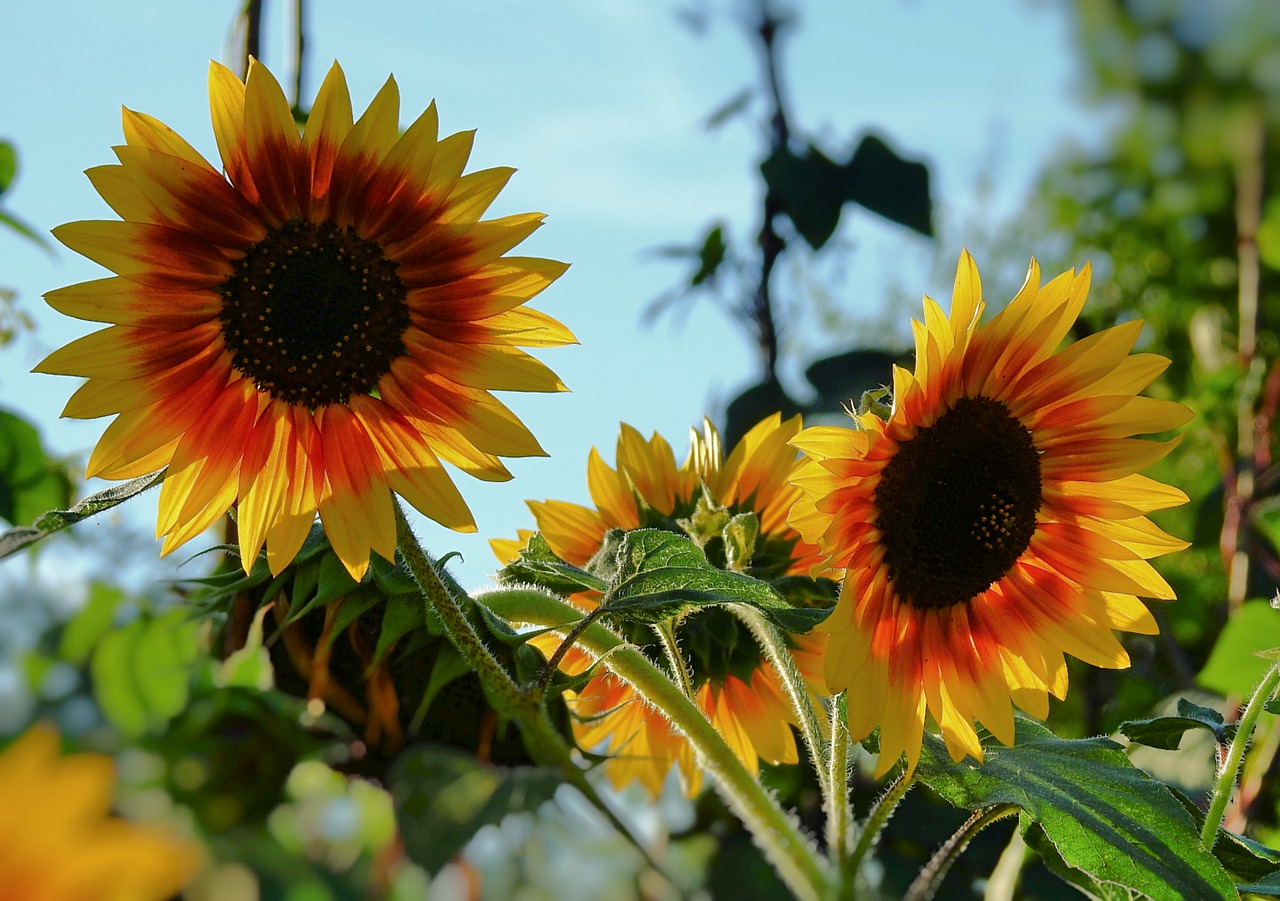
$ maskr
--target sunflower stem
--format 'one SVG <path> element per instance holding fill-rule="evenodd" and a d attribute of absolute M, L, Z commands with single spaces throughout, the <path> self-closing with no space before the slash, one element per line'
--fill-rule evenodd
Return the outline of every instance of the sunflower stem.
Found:
<path fill-rule="evenodd" d="M 840 885 L 852 886 L 856 872 L 850 868 L 853 830 L 853 819 L 848 789 L 850 741 L 846 726 L 847 710 L 847 696 L 843 692 L 831 703 L 829 743 L 825 781 L 821 779 L 824 798 L 825 828 L 829 859 L 833 868 L 840 875 Z"/>
<path fill-rule="evenodd" d="M 910 885 L 904 897 L 904 901 L 926 901 L 934 896 L 951 867 L 976 835 L 992 823 L 1019 813 L 1019 808 L 1012 804 L 1001 804 L 976 811 L 933 855 Z"/>
<path fill-rule="evenodd" d="M 1260 713 L 1280 685 L 1280 663 L 1277 663 L 1267 672 L 1249 700 L 1239 721 L 1236 733 L 1217 776 L 1209 808 L 1201 830 L 1202 843 L 1212 851 L 1229 802 L 1233 794 L 1247 745 L 1250 740 Z"/>
<path fill-rule="evenodd" d="M 574 762 L 571 748 L 550 721 L 541 694 L 521 688 L 488 649 L 466 616 L 456 597 L 443 582 L 434 564 L 413 533 L 398 500 L 395 506 L 397 529 L 397 546 L 425 598 L 441 619 L 446 635 L 475 671 L 492 698 L 497 699 L 500 713 L 510 716 L 518 724 L 531 754 L 538 763 L 559 769 L 576 789 L 604 815 L 614 829 L 633 844 L 652 868 L 667 880 L 672 881 L 644 845 L 617 816 L 587 779 L 584 770 Z"/>
<path fill-rule="evenodd" d="M 905 774 L 898 777 L 872 807 L 866 822 L 862 827 L 853 851 L 848 860 L 846 871 L 850 882 L 857 873 L 863 860 L 876 843 L 881 832 L 913 783 L 912 777 Z"/>
<path fill-rule="evenodd" d="M 711 776 L 723 798 L 751 833 L 768 860 L 797 897 L 815 900 L 829 896 L 830 874 L 812 840 L 802 833 L 793 817 L 786 814 L 737 757 L 705 716 L 668 676 L 641 652 L 600 624 L 593 624 L 582 633 L 580 644 L 603 662 L 613 674 L 629 684 L 649 703 L 662 712 L 687 739 L 697 754 L 700 764 Z M 569 628 L 583 617 L 581 611 L 538 592 L 512 590 L 487 593 L 482 600 L 496 614 L 508 620 L 546 627 Z"/>
<path fill-rule="evenodd" d="M 535 692 L 539 698 L 545 698 L 552 678 L 569 650 L 576 644 L 581 632 L 587 628 L 604 614 L 604 608 L 597 606 L 579 621 L 566 635 L 554 652 L 543 669 L 534 687 Z"/>
<path fill-rule="evenodd" d="M 690 699 L 694 699 L 694 689 L 692 679 L 685 660 L 679 649 L 675 633 L 677 624 L 673 618 L 655 625 L 654 630 L 658 636 L 671 667 L 673 673 L 683 694 Z"/>
<path fill-rule="evenodd" d="M 836 787 L 828 783 L 827 775 L 830 771 L 829 751 L 811 693 L 799 671 L 782 632 L 765 618 L 756 608 L 743 604 L 729 604 L 730 611 L 748 626 L 768 661 L 779 677 L 779 683 L 789 699 L 809 755 L 823 789 L 824 796 L 830 796 Z M 843 787 L 844 779 L 839 783 Z"/>

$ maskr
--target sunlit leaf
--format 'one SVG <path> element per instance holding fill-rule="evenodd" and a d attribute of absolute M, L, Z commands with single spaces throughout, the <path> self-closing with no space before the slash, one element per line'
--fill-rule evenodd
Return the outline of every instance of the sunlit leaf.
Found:
<path fill-rule="evenodd" d="M 1232 616 L 1220 634 L 1204 667 L 1197 676 L 1197 682 L 1204 687 L 1225 696 L 1246 696 L 1257 686 L 1271 665 L 1255 653 L 1274 647 L 1280 639 L 1280 612 L 1272 608 L 1269 602 L 1261 600 L 1251 600 L 1242 605 Z"/>
<path fill-rule="evenodd" d="M 995 804 L 1013 804 L 1021 809 L 1021 830 L 1030 843 L 1040 834 L 1030 827 L 1037 823 L 1045 840 L 1066 865 L 1100 887 L 1118 887 L 1139 892 L 1154 899 L 1236 898 L 1233 882 L 1219 861 L 1201 844 L 1195 822 L 1178 800 L 1161 784 L 1133 765 L 1119 745 L 1105 738 L 1067 740 L 1056 737 L 1042 725 L 1018 717 L 1015 746 L 1009 748 L 992 741 L 984 746 L 985 762 L 980 765 L 969 759 L 953 764 L 941 740 L 927 733 L 917 778 L 958 808 L 973 810 Z"/>
<path fill-rule="evenodd" d="M 617 557 L 617 574 L 606 591 L 602 604 L 611 617 L 640 622 L 656 622 L 709 605 L 744 603 L 755 607 L 782 629 L 792 632 L 805 632 L 826 618 L 828 610 L 792 607 L 767 583 L 743 574 L 721 570 L 708 562 L 702 550 L 686 537 L 662 530 L 643 529 L 626 532 Z"/>
<path fill-rule="evenodd" d="M 0 558 L 6 557 L 48 536 L 122 503 L 163 481 L 165 470 L 135 479 L 94 494 L 65 509 L 55 509 L 40 516 L 32 527 L 11 529 L 0 534 Z"/>

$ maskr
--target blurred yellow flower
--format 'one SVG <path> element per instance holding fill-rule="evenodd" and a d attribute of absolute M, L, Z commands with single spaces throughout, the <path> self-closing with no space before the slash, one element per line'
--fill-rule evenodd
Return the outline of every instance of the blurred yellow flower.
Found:
<path fill-rule="evenodd" d="M 0 901 L 163 901 L 178 892 L 199 867 L 203 856 L 196 845 L 151 827 L 108 816 L 115 783 L 113 762 L 106 756 L 88 753 L 61 756 L 59 735 L 48 726 L 37 724 L 0 754 Z"/>
<path fill-rule="evenodd" d="M 1060 348 L 1085 302 L 1090 272 L 1066 272 L 1043 286 L 1034 260 L 1019 295 L 984 327 L 979 324 L 984 306 L 977 267 L 966 252 L 960 258 L 950 316 L 926 296 L 924 324 L 913 322 L 917 358 L 914 373 L 895 367 L 892 411 L 886 421 L 869 412 L 853 416 L 856 428 L 807 428 L 792 443 L 811 458 L 793 480 L 805 492 L 790 520 L 806 539 L 821 544 L 832 568 L 845 573 L 838 607 L 817 630 L 830 634 L 824 673 L 830 691 L 848 690 L 849 730 L 856 741 L 881 724 L 879 774 L 887 772 L 905 752 L 909 771 L 918 761 L 927 711 L 939 728 L 953 759 L 982 756 L 974 719 L 1007 745 L 1014 741 L 1013 703 L 1039 718 L 1048 714 L 1048 694 L 1064 698 L 1068 687 L 1064 651 L 1094 666 L 1124 668 L 1130 660 L 1112 630 L 1154 634 L 1158 625 L 1139 597 L 1173 599 L 1174 592 L 1146 560 L 1187 546 L 1155 526 L 1144 514 L 1187 502 L 1184 493 L 1137 473 L 1166 455 L 1177 442 L 1134 440 L 1133 435 L 1164 432 L 1187 423 L 1193 414 L 1179 403 L 1137 396 L 1170 362 L 1150 353 L 1130 354 L 1143 325 L 1132 320 Z"/>
<path fill-rule="evenodd" d="M 125 109 L 125 146 L 115 148 L 120 164 L 89 169 L 90 181 L 124 221 L 73 222 L 54 229 L 58 240 L 118 274 L 50 292 L 45 300 L 61 313 L 111 326 L 72 342 L 45 358 L 36 371 L 87 377 L 62 414 L 79 419 L 115 415 L 91 456 L 87 475 L 122 480 L 169 467 L 160 498 L 157 532 L 168 554 L 237 506 L 241 557 L 247 571 L 264 545 L 273 574 L 289 565 L 319 512 L 331 543 L 354 578 L 364 575 L 371 550 L 394 559 L 393 491 L 446 527 L 472 532 L 475 523 L 441 459 L 482 480 L 511 478 L 500 458 L 542 454 L 536 439 L 490 391 L 562 391 L 556 375 L 519 348 L 573 344 L 573 335 L 556 320 L 523 306 L 567 268 L 550 260 L 504 256 L 542 223 L 541 213 L 480 220 L 515 170 L 500 167 L 462 175 L 472 144 L 472 131 L 439 139 L 434 104 L 401 135 L 397 86 L 391 78 L 356 121 L 344 76 L 337 63 L 329 70 L 301 135 L 281 88 L 266 67 L 253 62 L 245 82 L 213 63 L 209 83 L 213 126 L 226 176 L 159 120 Z"/>

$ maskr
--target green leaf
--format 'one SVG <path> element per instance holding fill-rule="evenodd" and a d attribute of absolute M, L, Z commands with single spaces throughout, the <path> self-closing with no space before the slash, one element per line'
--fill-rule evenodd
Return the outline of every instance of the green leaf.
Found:
<path fill-rule="evenodd" d="M 754 88 L 744 88 L 732 96 L 708 116 L 704 124 L 705 128 L 709 131 L 717 129 L 734 117 L 743 113 L 754 98 L 755 92 Z"/>
<path fill-rule="evenodd" d="M 397 642 L 412 631 L 428 629 L 423 597 L 416 592 L 412 594 L 398 594 L 387 597 L 381 625 L 378 632 L 378 639 L 370 669 L 383 660 Z"/>
<path fill-rule="evenodd" d="M 0 140 L 0 195 L 4 194 L 10 187 L 16 175 L 17 167 L 17 157 L 16 150 L 11 142 Z"/>
<path fill-rule="evenodd" d="M 717 224 L 708 233 L 698 254 L 699 262 L 699 268 L 692 277 L 690 281 L 690 287 L 697 287 L 708 281 L 713 281 L 720 266 L 726 258 L 727 246 L 722 225 Z"/>
<path fill-rule="evenodd" d="M 844 203 L 851 198 L 845 170 L 811 144 L 803 153 L 798 155 L 788 148 L 775 150 L 761 165 L 761 172 L 766 183 L 795 227 L 814 250 L 820 250 L 832 236 L 838 224 Z"/>
<path fill-rule="evenodd" d="M 270 605 L 264 605 L 258 609 L 251 622 L 244 646 L 232 653 L 216 667 L 215 684 L 219 687 L 236 686 L 265 692 L 274 686 L 274 670 L 269 653 L 263 643 L 264 621 L 270 609 Z"/>
<path fill-rule="evenodd" d="M 41 444 L 36 428 L 24 419 L 12 413 L 0 409 L 0 518 L 16 525 L 31 524 L 43 511 L 69 504 L 72 486 L 64 467 L 49 459 Z"/>
<path fill-rule="evenodd" d="M 1280 874 L 1280 852 L 1251 839 L 1220 828 L 1214 847 L 1214 854 L 1237 880 L 1255 882 Z M 1202 820 L 1203 816 L 1197 808 L 1196 813 Z"/>
<path fill-rule="evenodd" d="M 21 235 L 36 243 L 46 250 L 51 251 L 52 247 L 45 236 L 17 217 L 0 210 L 0 222 L 7 226 Z"/>
<path fill-rule="evenodd" d="M 1212 733 L 1219 744 L 1227 744 L 1232 740 L 1237 729 L 1237 724 L 1226 724 L 1221 714 L 1214 710 L 1194 704 L 1184 698 L 1177 701 L 1177 716 L 1162 716 L 1144 720 L 1128 721 L 1121 724 L 1120 731 L 1132 741 L 1159 749 L 1176 750 L 1185 732 L 1194 729 L 1205 729 Z"/>
<path fill-rule="evenodd" d="M 1123 887 L 1161 901 L 1191 898 L 1237 898 L 1234 885 L 1220 862 L 1201 844 L 1195 822 L 1178 800 L 1161 784 L 1133 766 L 1119 745 L 1105 738 L 1066 740 L 1058 738 L 1042 725 L 1018 717 L 1015 747 L 1006 748 L 995 741 L 985 745 L 985 763 L 952 763 L 941 740 L 927 733 L 917 778 L 955 806 L 971 810 L 996 804 L 1014 804 L 1022 810 L 1021 829 L 1030 842 L 1035 838 L 1031 826 L 1036 823 L 1067 866 L 1103 886 Z"/>
<path fill-rule="evenodd" d="M 92 495 L 66 509 L 56 509 L 45 513 L 36 520 L 33 527 L 10 529 L 0 534 L 0 560 L 48 536 L 71 526 L 83 520 L 120 504 L 163 481 L 166 471 L 162 471 L 114 486 Z"/>
<path fill-rule="evenodd" d="M 563 778 L 556 770 L 533 768 L 500 768 L 487 765 L 462 751 L 424 744 L 402 752 L 391 769 L 388 782 L 407 855 L 416 863 L 433 874 L 455 857 L 482 826 L 498 823 L 509 814 L 532 811 L 552 799 Z"/>
<path fill-rule="evenodd" d="M 587 590 L 600 592 L 606 588 L 606 583 L 598 577 L 559 558 L 551 549 L 541 534 L 537 533 L 531 537 L 517 559 L 507 565 L 498 573 L 497 580 L 501 585 L 512 585 L 533 583 L 561 595 Z"/>
<path fill-rule="evenodd" d="M 1273 897 L 1280 897 L 1280 873 L 1273 873 L 1253 883 L 1239 886 L 1240 891 L 1255 894 Z"/>
<path fill-rule="evenodd" d="M 1267 600 L 1249 600 L 1229 620 L 1217 640 L 1205 666 L 1196 677 L 1200 685 L 1225 696 L 1248 696 L 1261 680 L 1270 667 L 1266 660 L 1256 656 L 1257 652 L 1272 648 L 1280 635 L 1280 613 L 1273 609 Z"/>
<path fill-rule="evenodd" d="M 61 635 L 58 654 L 63 660 L 81 667 L 88 659 L 94 648 L 112 627 L 116 611 L 125 596 L 120 588 L 95 581 L 90 587 L 88 600 L 84 607 L 68 622 Z"/>
<path fill-rule="evenodd" d="M 285 624 L 287 625 L 298 620 L 315 608 L 344 597 L 354 592 L 360 585 L 350 575 L 345 566 L 335 553 L 329 552 L 320 559 L 314 594 L 311 594 L 300 608 L 296 609 L 298 599 L 295 593 L 291 598 L 293 605 Z"/>
<path fill-rule="evenodd" d="M 123 628 L 107 633 L 97 645 L 90 666 L 94 695 L 105 716 L 126 736 L 135 738 L 161 727 L 185 707 L 189 694 L 192 669 L 199 654 L 197 635 L 199 623 L 188 618 L 188 612 L 180 607 L 159 616 L 143 616 Z"/>
<path fill-rule="evenodd" d="M 928 168 L 924 164 L 906 160 L 896 154 L 884 141 L 873 135 L 867 135 L 862 140 L 847 167 L 848 178 L 847 197 L 867 209 L 926 236 L 933 236 Z"/>
<path fill-rule="evenodd" d="M 796 608 L 787 603 L 769 584 L 746 575 L 718 569 L 709 563 L 701 549 L 686 537 L 662 530 L 644 529 L 627 532 L 618 553 L 618 572 L 601 601 L 610 616 L 631 621 L 653 623 L 709 605 L 744 602 L 758 609 L 779 627 L 790 632 L 806 632 L 824 619 L 830 611 L 811 608 Z"/>
<path fill-rule="evenodd" d="M 836 163 L 811 143 L 799 155 L 789 148 L 775 150 L 761 165 L 761 172 L 768 187 L 796 228 L 814 250 L 820 250 L 835 232 L 845 202 L 854 202 L 875 213 L 927 236 L 933 235 L 928 169 L 921 163 L 904 160 L 875 135 L 867 135 L 847 164 Z"/>

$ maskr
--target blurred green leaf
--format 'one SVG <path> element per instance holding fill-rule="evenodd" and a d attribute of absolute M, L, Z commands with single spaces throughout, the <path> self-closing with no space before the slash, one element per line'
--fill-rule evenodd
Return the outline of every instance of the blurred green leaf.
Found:
<path fill-rule="evenodd" d="M 264 620 L 271 605 L 263 605 L 255 614 L 249 628 L 244 646 L 230 654 L 227 658 L 217 665 L 214 683 L 219 687 L 241 687 L 263 691 L 270 689 L 274 684 L 274 670 L 269 653 L 263 644 Z"/>
<path fill-rule="evenodd" d="M 15 177 L 17 169 L 17 156 L 15 147 L 8 141 L 0 140 L 0 195 L 4 194 L 10 187 Z"/>
<path fill-rule="evenodd" d="M 852 199 L 846 171 L 811 144 L 803 153 L 797 154 L 789 148 L 776 149 L 761 165 L 761 171 L 767 185 L 780 202 L 784 211 L 795 227 L 814 250 L 820 250 L 835 232 L 845 201 Z"/>
<path fill-rule="evenodd" d="M 125 597 L 123 589 L 95 581 L 90 587 L 88 600 L 84 607 L 67 623 L 60 638 L 59 657 L 77 666 L 82 666 L 88 659 L 94 648 L 112 626 L 117 609 Z"/>
<path fill-rule="evenodd" d="M 143 615 L 122 628 L 106 633 L 95 649 L 90 666 L 94 695 L 105 716 L 125 735 L 134 738 L 161 727 L 185 707 L 189 694 L 192 671 L 199 654 L 197 637 L 198 623 L 190 619 L 187 610 L 176 608 L 159 616 Z"/>
<path fill-rule="evenodd" d="M 419 745 L 406 750 L 398 757 L 389 774 L 388 785 L 393 798 L 406 853 L 415 862 L 433 874 L 455 857 L 482 826 L 498 823 L 509 814 L 532 811 L 553 798 L 563 779 L 557 771 L 537 768 L 499 768 L 482 763 L 470 754 L 441 746 Z"/>
<path fill-rule="evenodd" d="M 1258 684 L 1269 668 L 1268 662 L 1255 654 L 1280 644 L 1280 611 L 1273 609 L 1268 601 L 1250 599 L 1230 619 L 1220 634 L 1204 667 L 1196 678 L 1200 685 L 1225 696 L 1247 696 Z"/>
<path fill-rule="evenodd" d="M 903 159 L 883 141 L 874 135 L 866 135 L 847 167 L 848 177 L 847 197 L 867 209 L 926 236 L 933 236 L 928 168 L 924 164 Z"/>
<path fill-rule="evenodd" d="M 875 213 L 927 236 L 933 235 L 928 168 L 921 163 L 908 161 L 896 154 L 884 141 L 873 135 L 866 135 L 847 164 L 838 164 L 811 143 L 799 154 L 788 148 L 776 149 L 760 166 L 766 183 L 796 228 L 814 250 L 820 250 L 835 232 L 845 202 L 854 202 Z"/>
<path fill-rule="evenodd" d="M 699 252 L 699 268 L 692 277 L 690 281 L 691 287 L 696 287 L 714 279 L 719 267 L 725 260 L 727 249 L 722 225 L 717 224 L 708 233 Z"/>
<path fill-rule="evenodd" d="M 653 623 L 709 605 L 743 603 L 757 608 L 776 625 L 789 632 L 805 632 L 825 619 L 830 610 L 792 607 L 767 583 L 743 574 L 721 570 L 708 562 L 703 551 L 688 538 L 665 530 L 643 529 L 626 532 L 617 556 L 617 574 L 610 584 L 601 603 L 609 616 L 626 621 Z"/>
<path fill-rule="evenodd" d="M 996 804 L 1013 804 L 1021 809 L 1021 830 L 1030 843 L 1038 837 L 1031 824 L 1039 825 L 1045 840 L 1071 869 L 1084 875 L 1103 898 L 1115 887 L 1134 890 L 1154 899 L 1236 898 L 1235 886 L 1222 865 L 1201 843 L 1193 818 L 1164 786 L 1133 765 L 1119 745 L 1105 738 L 1061 740 L 1043 726 L 1020 717 L 1016 721 L 1016 744 L 1009 748 L 991 740 L 984 744 L 985 762 L 980 765 L 968 760 L 953 764 L 942 741 L 927 732 L 917 778 L 958 808 L 974 810 Z"/>
<path fill-rule="evenodd" d="M 744 88 L 730 98 L 708 116 L 704 124 L 708 131 L 717 129 L 734 117 L 741 114 L 747 109 L 755 95 L 754 88 Z"/>
<path fill-rule="evenodd" d="M 1194 704 L 1184 698 L 1177 700 L 1177 716 L 1162 716 L 1144 720 L 1128 721 L 1121 724 L 1120 730 L 1128 739 L 1151 747 L 1176 751 L 1185 732 L 1195 729 L 1204 729 L 1212 733 L 1219 744 L 1229 744 L 1237 730 L 1237 725 L 1225 723 L 1222 715 L 1218 711 Z"/>
<path fill-rule="evenodd" d="M 12 185 L 17 173 L 18 165 L 16 148 L 8 141 L 0 140 L 0 196 L 4 195 Z M 0 222 L 41 246 L 47 251 L 51 251 L 52 246 L 46 237 L 11 214 L 0 210 Z"/>
<path fill-rule="evenodd" d="M 138 478 L 94 494 L 65 509 L 55 509 L 40 516 L 32 527 L 10 529 L 0 534 L 0 560 L 48 536 L 126 501 L 163 481 L 166 470 L 156 473 Z"/>
<path fill-rule="evenodd" d="M 48 457 L 41 444 L 36 428 L 24 419 L 12 413 L 0 409 L 0 518 L 16 525 L 31 523 L 46 510 L 66 506 L 70 501 L 72 486 L 65 468 Z"/>

